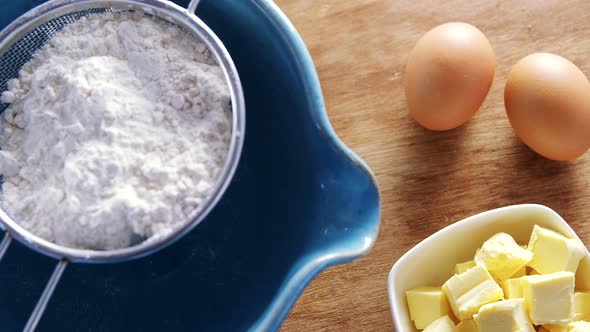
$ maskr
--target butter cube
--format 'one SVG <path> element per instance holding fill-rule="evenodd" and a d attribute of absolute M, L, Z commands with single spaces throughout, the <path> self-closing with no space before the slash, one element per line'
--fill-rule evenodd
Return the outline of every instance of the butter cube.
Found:
<path fill-rule="evenodd" d="M 520 247 L 512 237 L 511 235 L 504 233 L 498 233 L 487 240 L 477 252 L 474 259 L 477 265 L 480 265 L 488 270 L 493 277 L 500 281 L 511 278 L 516 273 L 530 262 L 533 258 L 533 253 Z"/>
<path fill-rule="evenodd" d="M 504 292 L 505 298 L 509 299 L 516 298 L 523 298 L 521 282 L 521 278 L 515 278 L 513 279 L 508 279 L 502 282 L 501 286 Z"/>
<path fill-rule="evenodd" d="M 411 318 L 414 322 L 416 328 L 420 330 L 423 329 L 429 325 L 434 321 L 449 314 L 450 310 L 448 302 L 440 287 L 421 287 L 406 291 L 406 298 L 407 300 Z"/>
<path fill-rule="evenodd" d="M 470 268 L 474 267 L 476 265 L 474 261 L 473 260 L 462 263 L 456 264 L 454 272 L 456 273 L 454 274 L 460 274 L 466 271 Z"/>
<path fill-rule="evenodd" d="M 574 304 L 573 297 L 574 291 L 575 277 L 572 272 L 557 272 L 552 274 L 542 275 L 526 276 L 521 278 L 522 293 L 529 311 L 529 316 L 531 320 L 535 325 L 548 324 L 567 324 L 573 319 L 574 309 Z"/>
<path fill-rule="evenodd" d="M 501 288 L 490 275 L 487 270 L 478 265 L 461 274 L 455 275 L 448 280 L 442 287 L 443 292 L 445 293 L 453 311 L 456 317 L 460 320 L 470 319 L 479 309 L 482 305 L 503 299 L 503 292 Z"/>
<path fill-rule="evenodd" d="M 573 322 L 568 325 L 568 332 L 589 332 L 590 330 L 590 323 L 585 321 L 576 321 L 578 322 Z"/>
<path fill-rule="evenodd" d="M 549 332 L 568 332 L 568 325 L 549 324 L 545 324 L 547 325 L 543 325 L 543 329 L 544 328 Z"/>
<path fill-rule="evenodd" d="M 474 317 L 480 332 L 498 332 L 502 331 L 511 332 L 535 332 L 535 330 L 528 318 L 525 306 L 524 299 L 508 299 L 510 300 L 501 301 L 487 304 L 481 307 L 478 312 Z"/>
<path fill-rule="evenodd" d="M 426 327 L 423 332 L 457 332 L 456 326 L 455 326 L 453 322 L 447 315 L 436 320 Z"/>
<path fill-rule="evenodd" d="M 529 241 L 528 249 L 533 252 L 534 256 L 528 265 L 533 268 L 541 274 L 547 274 L 562 271 L 576 272 L 579 263 L 585 254 L 584 246 L 576 239 L 570 239 L 556 232 L 535 225 Z"/>
<path fill-rule="evenodd" d="M 574 321 L 590 321 L 590 292 L 574 292 Z"/>
<path fill-rule="evenodd" d="M 473 319 L 468 319 L 470 320 L 465 320 L 460 322 L 456 327 L 457 328 L 457 332 L 479 332 L 479 329 L 476 323 Z"/>

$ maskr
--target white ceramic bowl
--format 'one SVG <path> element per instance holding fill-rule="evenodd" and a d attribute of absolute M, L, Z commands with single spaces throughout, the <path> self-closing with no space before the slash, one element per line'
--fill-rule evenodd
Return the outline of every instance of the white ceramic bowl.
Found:
<path fill-rule="evenodd" d="M 437 232 L 421 242 L 399 259 L 391 269 L 388 280 L 388 287 L 389 299 L 395 330 L 399 332 L 411 332 L 416 330 L 410 318 L 407 306 L 405 291 L 420 286 L 440 286 L 452 275 L 455 264 L 473 259 L 476 250 L 486 239 L 499 232 L 504 232 L 512 235 L 519 244 L 527 244 L 534 225 L 536 224 L 559 232 L 571 238 L 580 239 L 564 219 L 554 211 L 546 206 L 530 204 L 510 206 L 484 212 L 457 222 Z M 590 254 L 586 248 L 586 255 L 582 260 L 576 274 L 576 289 L 590 289 Z"/>

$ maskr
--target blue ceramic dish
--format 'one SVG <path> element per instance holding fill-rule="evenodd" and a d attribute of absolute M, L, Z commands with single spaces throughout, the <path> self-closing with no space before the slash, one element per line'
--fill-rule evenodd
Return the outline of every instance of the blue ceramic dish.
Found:
<path fill-rule="evenodd" d="M 252 331 L 277 329 L 304 288 L 315 275 L 328 266 L 347 262 L 366 254 L 375 241 L 379 226 L 380 204 L 377 185 L 368 167 L 337 138 L 328 121 L 317 75 L 308 51 L 293 26 L 273 2 L 268 0 L 202 0 L 197 14 L 216 32 L 231 53 L 242 79 L 247 105 L 247 135 L 242 159 L 233 182 L 219 204 L 202 224 L 181 240 L 160 252 L 146 258 L 126 263 L 107 265 L 72 265 L 61 280 L 37 331 Z M 0 320 L 3 331 L 21 331 L 54 265 L 54 261 L 16 244 L 10 248 L 0 266 Z M 0 28 L 43 1 L 38 0 L 0 1 Z M 185 7 L 187 1 L 177 1 Z"/>

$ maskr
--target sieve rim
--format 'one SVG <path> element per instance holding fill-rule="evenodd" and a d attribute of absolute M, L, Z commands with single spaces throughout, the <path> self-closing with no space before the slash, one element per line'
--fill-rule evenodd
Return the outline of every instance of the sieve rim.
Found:
<path fill-rule="evenodd" d="M 132 247 L 110 250 L 92 250 L 71 248 L 59 245 L 41 238 L 20 226 L 4 209 L 0 207 L 0 224 L 19 242 L 36 251 L 50 257 L 76 263 L 116 263 L 141 258 L 161 250 L 177 241 L 201 223 L 217 204 L 227 189 L 236 172 L 244 145 L 246 112 L 242 85 L 237 70 L 229 53 L 221 41 L 203 21 L 194 14 L 170 1 L 156 0 L 50 0 L 20 16 L 0 32 L 0 56 L 4 54 L 12 45 L 28 32 L 34 30 L 40 25 L 54 18 L 91 8 L 114 8 L 131 10 L 136 9 L 182 26 L 206 44 L 211 54 L 223 70 L 230 92 L 232 112 L 232 133 L 228 153 L 223 167 L 216 180 L 215 186 L 201 209 L 192 213 L 182 225 L 166 235 L 145 241 Z"/>

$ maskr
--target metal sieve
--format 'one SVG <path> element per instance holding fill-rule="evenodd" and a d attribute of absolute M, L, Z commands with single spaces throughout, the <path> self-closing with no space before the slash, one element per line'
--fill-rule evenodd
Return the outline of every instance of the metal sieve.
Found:
<path fill-rule="evenodd" d="M 212 56 L 221 67 L 224 73 L 230 90 L 232 118 L 232 133 L 228 155 L 215 187 L 203 208 L 192 213 L 189 218 L 181 227 L 169 234 L 128 248 L 104 251 L 75 249 L 54 244 L 39 237 L 21 227 L 4 209 L 0 208 L 0 225 L 6 232 L 0 246 L 0 260 L 3 257 L 13 238 L 34 250 L 59 260 L 23 331 L 34 331 L 60 278 L 69 262 L 78 263 L 110 263 L 126 261 L 146 256 L 160 250 L 176 241 L 200 223 L 218 202 L 228 186 L 236 170 L 243 145 L 245 126 L 245 105 L 242 88 L 235 66 L 227 50 L 217 36 L 194 13 L 200 0 L 192 0 L 186 9 L 169 1 L 159 0 L 52 0 L 24 14 L 0 32 L 0 91 L 7 90 L 7 81 L 18 76 L 20 68 L 31 59 L 32 55 L 63 27 L 85 17 L 108 12 L 135 12 L 161 19 L 163 23 L 175 25 L 198 40 L 206 44 Z M 0 103 L 0 113 L 9 105 Z"/>

